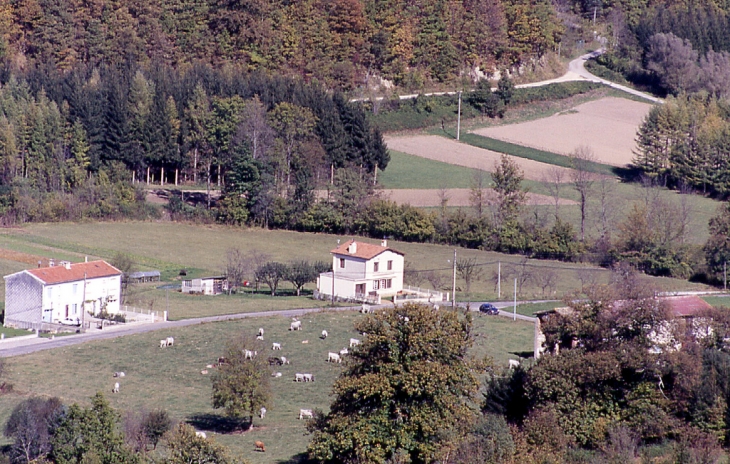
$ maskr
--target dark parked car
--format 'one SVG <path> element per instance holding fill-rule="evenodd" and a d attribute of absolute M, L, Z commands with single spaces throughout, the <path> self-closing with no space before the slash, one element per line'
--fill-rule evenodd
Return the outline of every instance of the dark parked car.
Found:
<path fill-rule="evenodd" d="M 480 305 L 479 310 L 481 312 L 490 315 L 495 315 L 499 314 L 499 310 L 493 304 L 487 303 L 483 303 L 485 304 Z"/>

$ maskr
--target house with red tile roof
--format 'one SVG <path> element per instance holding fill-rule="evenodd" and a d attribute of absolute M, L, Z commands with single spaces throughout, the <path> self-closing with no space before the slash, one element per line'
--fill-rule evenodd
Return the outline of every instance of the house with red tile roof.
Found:
<path fill-rule="evenodd" d="M 317 283 L 318 294 L 328 299 L 333 295 L 339 299 L 355 299 L 363 301 L 379 301 L 380 297 L 387 296 L 392 296 L 403 290 L 404 254 L 389 247 L 384 239 L 380 245 L 350 240 L 332 249 L 333 271 L 320 274 Z"/>
<path fill-rule="evenodd" d="M 120 306 L 121 282 L 122 272 L 104 261 L 100 260 L 80 263 L 62 261 L 57 265 L 51 260 L 48 267 L 26 270 L 5 276 L 5 326 L 9 327 L 38 329 L 42 323 L 81 324 L 85 314 L 97 314 L 103 310 L 111 314 L 119 313 Z"/>

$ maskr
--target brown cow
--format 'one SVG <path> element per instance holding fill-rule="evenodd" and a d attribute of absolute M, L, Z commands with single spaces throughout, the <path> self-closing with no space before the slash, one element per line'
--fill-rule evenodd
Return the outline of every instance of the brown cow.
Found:
<path fill-rule="evenodd" d="M 257 451 L 265 452 L 265 444 L 261 441 L 255 441 L 256 452 Z"/>

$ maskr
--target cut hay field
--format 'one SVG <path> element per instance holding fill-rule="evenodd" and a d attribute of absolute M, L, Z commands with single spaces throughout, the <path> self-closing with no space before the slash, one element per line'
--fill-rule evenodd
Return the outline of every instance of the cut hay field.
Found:
<path fill-rule="evenodd" d="M 257 463 L 293 462 L 298 454 L 305 452 L 309 439 L 302 422 L 297 419 L 299 408 L 318 408 L 326 411 L 331 400 L 331 387 L 343 366 L 326 363 L 327 351 L 338 351 L 347 345 L 350 337 L 361 338 L 353 329 L 354 320 L 363 316 L 357 313 L 325 312 L 304 316 L 302 332 L 288 332 L 289 318 L 273 317 L 205 324 L 90 343 L 6 359 L 6 374 L 2 380 L 14 384 L 14 393 L 0 396 L 0 424 L 4 424 L 15 405 L 32 395 L 60 397 L 65 403 L 77 402 L 88 405 L 89 398 L 98 391 L 102 391 L 118 411 L 164 408 L 177 420 L 189 422 L 232 450 L 233 454 Z M 258 355 L 270 356 L 272 340 L 283 344 L 281 353 L 291 359 L 291 365 L 271 368 L 283 374 L 282 378 L 271 378 L 273 397 L 265 419 L 254 419 L 254 429 L 242 434 L 219 433 L 222 411 L 212 410 L 210 375 L 201 375 L 201 370 L 223 353 L 225 341 L 241 333 L 254 335 L 259 327 L 265 328 L 265 339 Z M 498 366 L 505 366 L 508 359 L 532 350 L 533 324 L 524 322 L 513 322 L 506 318 L 476 315 L 474 322 L 475 345 L 469 353 L 475 357 L 492 356 Z M 293 378 L 296 372 L 312 373 L 316 378 L 314 383 L 294 383 Z M 163 336 L 174 336 L 175 347 L 160 349 L 157 341 Z M 254 452 L 254 440 L 265 441 L 266 454 Z M 112 395 L 111 388 L 116 380 L 120 380 L 120 392 Z M 125 371 L 124 379 L 114 379 L 111 374 L 116 371 Z M 331 335 L 324 341 L 317 338 L 323 328 Z"/>
<path fill-rule="evenodd" d="M 140 269 L 159 269 L 166 282 L 179 282 L 178 270 L 185 268 L 199 274 L 219 274 L 224 268 L 227 250 L 236 247 L 245 253 L 254 252 L 263 253 L 280 262 L 299 260 L 331 260 L 330 251 L 341 241 L 351 238 L 346 236 L 212 226 L 202 226 L 165 222 L 109 222 L 105 223 L 72 223 L 32 224 L 21 229 L 5 230 L 0 233 L 0 249 L 23 249 L 28 253 L 44 256 L 72 255 L 77 262 L 85 256 L 111 259 L 119 252 L 128 254 Z M 319 303 L 307 297 L 288 297 L 247 294 L 210 296 L 186 295 L 147 284 L 133 287 L 130 297 L 135 306 L 155 310 L 169 310 L 170 319 L 303 307 L 316 307 Z M 554 272 L 557 277 L 555 287 L 544 292 L 536 283 L 527 283 L 517 297 L 521 299 L 550 297 L 561 298 L 564 294 L 580 290 L 588 282 L 609 282 L 609 270 L 581 264 L 539 260 L 527 260 L 524 267 L 535 273 Z M 500 263 L 505 274 L 524 259 L 520 256 L 457 248 L 458 258 L 474 258 L 483 270 L 482 280 L 473 284 L 470 294 L 464 294 L 465 283 L 457 277 L 457 301 L 483 301 L 498 299 L 497 290 L 494 279 Z M 404 253 L 407 265 L 418 271 L 432 271 L 441 278 L 441 289 L 450 290 L 453 248 L 448 246 L 390 241 L 390 246 Z M 651 278 L 652 282 L 661 289 L 687 290 L 705 288 L 701 285 L 675 279 Z M 415 284 L 430 288 L 429 282 L 423 277 Z M 511 299 L 511 293 L 505 290 L 500 296 L 504 299 Z M 280 287 L 290 291 L 290 284 L 282 283 Z"/>
<path fill-rule="evenodd" d="M 515 124 L 476 129 L 472 132 L 477 134 L 529 147 L 546 150 L 567 156 L 579 146 L 584 145 L 592 149 L 598 162 L 616 166 L 625 166 L 631 163 L 636 145 L 636 131 L 653 105 L 622 98 L 609 97 L 580 104 L 570 110 L 558 113 L 546 118 Z"/>

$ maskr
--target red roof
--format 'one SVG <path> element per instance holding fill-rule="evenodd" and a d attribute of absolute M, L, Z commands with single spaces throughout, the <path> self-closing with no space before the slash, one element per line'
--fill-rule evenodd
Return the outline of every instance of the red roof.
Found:
<path fill-rule="evenodd" d="M 694 295 L 689 296 L 684 296 L 668 297 L 662 298 L 670 307 L 673 315 L 680 317 L 684 317 L 700 315 L 708 310 L 712 309 L 712 306 L 698 296 Z"/>
<path fill-rule="evenodd" d="M 70 269 L 68 269 L 62 263 L 53 267 L 48 267 L 28 270 L 26 271 L 42 281 L 47 284 L 54 284 L 84 280 L 84 277 L 88 279 L 115 276 L 123 274 L 119 270 L 102 260 L 87 262 L 70 264 Z"/>
<path fill-rule="evenodd" d="M 402 255 L 404 254 L 386 246 L 372 244 L 364 242 L 357 242 L 354 240 L 349 240 L 331 251 L 333 254 L 349 256 L 364 259 L 371 259 L 380 254 L 386 251 L 390 251 Z M 354 243 L 355 248 L 354 252 L 350 252 L 351 247 Z"/>

